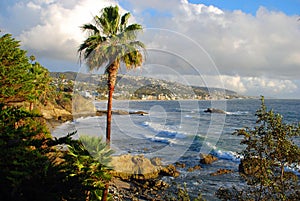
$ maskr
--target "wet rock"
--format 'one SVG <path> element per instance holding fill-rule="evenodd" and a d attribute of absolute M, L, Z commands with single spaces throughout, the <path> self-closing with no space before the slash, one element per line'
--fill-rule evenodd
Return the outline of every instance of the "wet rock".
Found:
<path fill-rule="evenodd" d="M 176 170 L 176 167 L 172 164 L 171 164 L 167 166 L 162 168 L 160 172 L 160 175 L 164 176 L 168 176 L 177 177 L 181 174 Z"/>
<path fill-rule="evenodd" d="M 124 110 L 114 110 L 113 109 L 112 114 L 117 115 L 129 115 L 129 112 Z M 107 110 L 97 110 L 96 112 L 96 116 L 102 116 L 107 114 Z"/>
<path fill-rule="evenodd" d="M 137 111 L 135 112 L 131 112 L 128 114 L 135 114 L 143 116 L 149 114 L 147 112 L 141 111 Z"/>
<path fill-rule="evenodd" d="M 218 171 L 210 174 L 211 176 L 215 176 L 224 174 L 228 174 L 233 172 L 233 170 L 227 169 L 219 169 Z"/>
<path fill-rule="evenodd" d="M 213 113 L 226 114 L 226 112 L 220 109 L 212 108 L 206 108 L 208 109 L 204 110 L 204 112 L 209 113 Z"/>
<path fill-rule="evenodd" d="M 124 115 L 135 114 L 140 115 L 144 116 L 142 115 L 147 115 L 148 113 L 143 111 L 129 112 L 125 110 L 114 110 L 113 109 L 112 114 L 119 115 Z M 107 114 L 107 110 L 97 110 L 96 112 L 96 116 L 102 116 Z"/>
<path fill-rule="evenodd" d="M 218 158 L 210 154 L 206 155 L 207 154 L 200 154 L 201 160 L 200 158 L 200 163 L 205 164 L 211 164 L 216 161 L 218 160 Z"/>
<path fill-rule="evenodd" d="M 196 165 L 193 167 L 188 168 L 187 172 L 188 170 L 188 172 L 192 172 L 196 170 L 200 170 L 201 168 L 201 166 L 197 165 Z"/>
<path fill-rule="evenodd" d="M 166 188 L 169 187 L 169 184 L 161 180 L 158 180 L 156 181 L 154 186 L 160 189 Z"/>
<path fill-rule="evenodd" d="M 151 163 L 155 166 L 161 166 L 162 164 L 161 159 L 157 157 L 152 158 L 150 159 Z"/>
<path fill-rule="evenodd" d="M 177 162 L 175 164 L 176 167 L 181 168 L 185 168 L 186 166 L 186 164 Z"/>

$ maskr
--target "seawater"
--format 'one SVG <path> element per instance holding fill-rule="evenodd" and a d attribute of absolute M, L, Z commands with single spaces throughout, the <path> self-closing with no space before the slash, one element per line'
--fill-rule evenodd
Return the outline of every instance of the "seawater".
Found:
<path fill-rule="evenodd" d="M 200 153 L 210 153 L 218 157 L 218 161 L 211 165 L 203 165 L 202 170 L 193 172 L 187 172 L 186 169 L 180 169 L 181 173 L 180 177 L 175 179 L 169 178 L 164 178 L 170 182 L 176 182 L 180 183 L 185 182 L 190 192 L 196 194 L 201 190 L 204 197 L 208 200 L 215 200 L 214 192 L 221 186 L 229 187 L 233 185 L 238 186 L 244 184 L 238 174 L 239 152 L 244 148 L 240 143 L 241 137 L 232 134 L 238 129 L 246 127 L 254 128 L 257 118 L 254 113 L 260 108 L 261 102 L 259 99 L 236 99 L 234 100 L 202 101 L 191 100 L 165 101 L 135 101 L 131 100 L 123 101 L 114 101 L 113 106 L 114 110 L 125 110 L 130 112 L 139 111 L 143 111 L 148 113 L 148 115 L 113 115 L 112 124 L 111 146 L 116 155 L 129 153 L 134 154 L 143 154 L 147 157 L 160 157 L 165 164 L 178 162 L 185 163 L 187 167 L 192 167 L 199 164 Z M 72 122 L 68 122 L 57 128 L 51 135 L 59 137 L 76 130 L 78 136 L 82 135 L 101 136 L 105 139 L 106 116 L 97 117 L 79 118 Z M 272 109 L 283 116 L 284 122 L 292 124 L 300 122 L 300 100 L 288 100 L 266 99 L 265 104 L 268 110 Z M 208 175 L 221 168 L 232 169 L 234 173 L 215 177 Z M 212 114 L 203 112 L 210 107 L 221 109 L 225 111 L 225 114 Z M 94 102 L 95 108 L 101 110 L 106 109 L 106 101 Z M 295 138 L 296 143 L 299 145 L 299 139 Z"/>

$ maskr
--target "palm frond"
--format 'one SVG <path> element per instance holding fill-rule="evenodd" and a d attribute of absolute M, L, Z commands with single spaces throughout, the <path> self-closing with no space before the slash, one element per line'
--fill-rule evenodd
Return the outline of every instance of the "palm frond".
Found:
<path fill-rule="evenodd" d="M 131 69 L 136 68 L 142 65 L 143 61 L 143 54 L 142 56 L 141 52 L 137 51 L 132 51 L 122 57 L 122 60 L 126 66 L 127 69 Z"/>
<path fill-rule="evenodd" d="M 146 48 L 145 44 L 140 41 L 132 41 L 128 44 L 131 46 L 135 47 L 136 48 L 140 48 L 145 49 Z"/>
<path fill-rule="evenodd" d="M 102 14 L 100 18 L 99 19 L 100 22 L 103 27 L 103 32 L 108 36 L 113 36 L 117 34 L 120 20 L 119 10 L 118 6 L 112 7 L 114 6 L 109 6 L 111 7 L 107 7 L 102 10 Z"/>
<path fill-rule="evenodd" d="M 95 35 L 100 33 L 100 31 L 97 27 L 92 24 L 83 24 L 85 25 L 81 26 L 81 29 L 84 31 L 90 31 L 92 35 Z"/>
<path fill-rule="evenodd" d="M 95 24 L 87 24 L 82 26 L 82 29 L 90 32 L 91 35 L 81 44 L 78 50 L 80 53 L 80 58 L 84 58 L 90 70 L 97 69 L 101 67 L 105 67 L 106 69 L 116 60 L 123 61 L 128 69 L 137 67 L 142 65 L 143 59 L 143 50 L 145 53 L 145 45 L 141 42 L 136 40 L 137 36 L 137 32 L 142 30 L 142 26 L 138 24 L 132 24 L 127 26 L 128 21 L 130 17 L 130 13 L 126 13 L 120 17 L 119 10 L 118 6 L 111 6 L 105 8 L 101 10 L 101 14 L 94 17 Z"/>
<path fill-rule="evenodd" d="M 131 16 L 129 12 L 127 13 L 125 13 L 121 18 L 120 30 L 121 32 L 124 31 L 127 25 L 128 21 L 130 17 Z"/>
<path fill-rule="evenodd" d="M 125 32 L 134 31 L 141 31 L 143 29 L 142 26 L 143 25 L 136 24 L 132 24 L 130 25 L 125 28 Z"/>

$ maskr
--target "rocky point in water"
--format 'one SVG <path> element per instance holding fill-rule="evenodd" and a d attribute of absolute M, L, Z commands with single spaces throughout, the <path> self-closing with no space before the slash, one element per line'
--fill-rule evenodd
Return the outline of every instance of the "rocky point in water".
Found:
<path fill-rule="evenodd" d="M 204 112 L 209 113 L 213 113 L 226 114 L 226 112 L 220 109 L 212 108 L 206 108 L 208 109 L 204 110 Z"/>

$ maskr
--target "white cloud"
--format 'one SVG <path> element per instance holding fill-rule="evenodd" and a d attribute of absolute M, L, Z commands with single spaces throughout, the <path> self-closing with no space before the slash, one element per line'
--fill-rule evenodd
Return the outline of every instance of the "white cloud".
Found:
<path fill-rule="evenodd" d="M 255 16 L 238 11 L 230 12 L 226 11 L 220 12 L 211 12 L 211 10 L 217 10 L 201 4 L 197 5 L 189 3 L 185 1 L 176 3 L 173 1 L 172 13 L 172 17 L 162 17 L 161 15 L 159 20 L 152 16 L 146 20 L 149 24 L 164 28 L 168 28 L 186 35 L 196 41 L 206 49 L 214 58 L 221 73 L 231 75 L 237 73 L 242 76 L 254 76 L 257 74 L 269 75 L 274 77 L 291 76 L 298 79 L 300 75 L 300 69 L 298 65 L 290 62 L 286 62 L 286 58 L 291 57 L 295 52 L 299 50 L 300 44 L 298 38 L 300 34 L 300 26 L 296 16 L 287 16 L 282 13 L 269 11 L 264 8 L 260 8 Z M 153 21 L 151 24 L 149 20 Z"/>
<path fill-rule="evenodd" d="M 20 19 L 27 19 L 35 18 L 30 27 L 23 28 L 20 32 L 20 35 L 16 37 L 21 41 L 24 48 L 41 58 L 48 58 L 64 60 L 75 62 L 77 61 L 77 49 L 79 45 L 84 39 L 84 35 L 80 28 L 82 24 L 90 22 L 93 16 L 97 14 L 103 8 L 107 6 L 116 4 L 116 2 L 107 0 L 106 1 L 90 0 L 84 0 L 76 1 L 50 0 L 46 1 L 38 0 L 33 1 L 24 1 L 15 5 L 15 6 L 10 9 L 18 13 L 17 18 L 11 19 L 16 23 Z M 13 24 L 10 26 L 14 26 L 14 22 Z"/>
<path fill-rule="evenodd" d="M 262 95 L 270 97 L 278 97 L 278 95 L 285 95 L 281 98 L 287 97 L 290 98 L 293 94 L 295 98 L 296 97 L 300 97 L 296 94 L 298 92 L 299 88 L 295 82 L 290 80 L 286 80 L 272 79 L 264 77 L 242 77 L 237 75 L 233 76 L 223 75 L 215 76 L 201 75 L 203 76 L 191 75 L 185 75 L 184 78 L 192 85 L 196 85 L 199 83 L 199 79 L 203 80 L 202 86 L 207 86 L 211 87 L 224 88 L 238 92 L 239 94 L 250 95 L 255 96 Z M 175 80 L 180 82 L 180 79 Z"/>
<path fill-rule="evenodd" d="M 108 5 L 119 3 L 133 14 L 134 19 L 146 27 L 145 33 L 142 38 L 148 47 L 156 50 L 149 53 L 147 65 L 156 64 L 165 66 L 186 77 L 199 76 L 211 85 L 222 87 L 221 80 L 226 88 L 232 89 L 241 93 L 260 94 L 268 93 L 273 94 L 299 93 L 300 73 L 300 24 L 297 16 L 288 16 L 281 12 L 274 12 L 262 7 L 258 9 L 255 16 L 238 11 L 224 11 L 216 7 L 207 5 L 190 3 L 186 0 L 156 0 L 150 1 L 128 0 L 100 0 L 24 0 L 7 9 L 10 17 L 4 18 L 0 13 L 0 28 L 16 34 L 17 38 L 21 40 L 25 49 L 41 58 L 69 61 L 74 64 L 77 62 L 77 48 L 84 38 L 79 26 L 90 21 L 94 15 L 104 7 Z M 152 74 L 169 73 L 158 68 L 150 70 Z M 172 30 L 168 31 L 151 30 L 152 27 Z M 300 97 L 300 93 L 294 96 Z"/>

